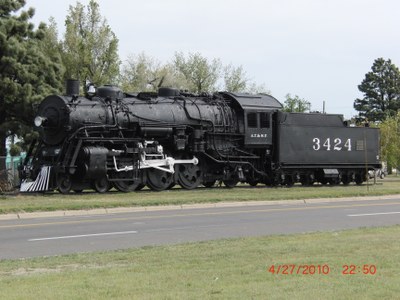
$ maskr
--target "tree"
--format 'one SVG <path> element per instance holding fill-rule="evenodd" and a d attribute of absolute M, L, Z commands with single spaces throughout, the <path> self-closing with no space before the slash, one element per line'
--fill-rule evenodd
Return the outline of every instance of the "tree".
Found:
<path fill-rule="evenodd" d="M 236 67 L 231 64 L 223 67 L 219 59 L 210 60 L 197 53 L 193 54 L 189 53 L 187 58 L 181 53 L 175 53 L 172 63 L 163 64 L 159 61 L 153 58 L 148 56 L 143 52 L 138 55 L 131 55 L 123 66 L 121 74 L 121 79 L 120 83 L 124 91 L 156 91 L 161 87 L 171 87 L 195 93 L 208 92 L 213 92 L 217 90 L 217 84 L 224 80 L 224 90 L 230 92 L 253 93 L 259 93 L 270 94 L 270 91 L 266 89 L 265 85 L 258 85 L 248 79 L 242 66 Z"/>
<path fill-rule="evenodd" d="M 246 90 L 247 86 L 249 80 L 246 77 L 246 72 L 244 71 L 242 66 L 236 67 L 235 67 L 231 64 L 224 67 L 224 76 L 225 90 L 229 92 L 243 92 Z"/>
<path fill-rule="evenodd" d="M 26 11 L 19 12 L 25 5 L 25 0 L 3 0 L 0 5 L 0 156 L 6 156 L 6 137 L 16 135 L 23 138 L 32 132 L 32 123 L 34 111 L 33 104 L 38 103 L 45 95 L 58 92 L 62 89 L 62 68 L 57 57 L 43 53 L 43 42 L 48 32 L 45 24 L 41 23 L 36 31 L 34 25 L 28 21 L 34 14 L 34 9 L 30 8 Z M 5 169 L 5 161 L 0 159 L 0 169 Z"/>
<path fill-rule="evenodd" d="M 311 103 L 308 101 L 299 97 L 297 94 L 293 98 L 290 94 L 286 94 L 286 99 L 283 106 L 283 110 L 287 112 L 306 112 L 311 110 Z"/>
<path fill-rule="evenodd" d="M 62 67 L 62 73 L 65 74 L 65 68 L 62 62 L 63 47 L 62 42 L 58 40 L 58 36 L 57 25 L 54 18 L 50 16 L 49 22 L 46 27 L 43 38 L 40 44 L 40 49 L 43 54 L 53 59 L 57 59 L 57 61 L 61 62 L 60 66 Z"/>
<path fill-rule="evenodd" d="M 204 57 L 199 53 L 189 53 L 188 58 L 187 58 L 180 52 L 176 52 L 174 59 L 174 65 L 177 71 L 181 73 L 189 84 L 189 91 L 197 93 L 204 92 L 211 92 L 216 90 L 216 83 L 219 78 L 222 66 L 220 60 L 216 59 L 210 60 Z"/>
<path fill-rule="evenodd" d="M 358 88 L 365 96 L 361 99 L 356 99 L 354 102 L 354 106 L 355 110 L 359 111 L 359 117 L 366 118 L 370 121 L 379 121 L 384 120 L 386 116 L 394 116 L 400 107 L 400 70 L 388 59 L 387 61 L 382 58 L 377 58 L 372 65 L 372 71 L 367 73 L 364 79 Z"/>
<path fill-rule="evenodd" d="M 66 30 L 63 45 L 64 52 L 63 59 L 66 68 L 65 79 L 71 78 L 80 80 L 82 82 L 90 81 L 98 85 L 109 83 L 116 83 L 119 73 L 119 68 L 120 62 L 118 54 L 118 40 L 105 19 L 101 17 L 98 4 L 95 0 L 91 0 L 86 8 L 82 4 L 78 2 L 75 7 L 70 6 L 69 13 L 66 18 Z"/>
<path fill-rule="evenodd" d="M 127 61 L 123 66 L 121 74 L 121 86 L 124 91 L 134 91 L 138 92 L 143 91 L 156 91 L 161 87 L 172 87 L 184 90 L 189 88 L 189 86 L 182 74 L 176 71 L 171 64 L 164 64 L 142 52 L 138 55 L 133 55 L 129 56 Z"/>
<path fill-rule="evenodd" d="M 245 92 L 251 94 L 260 94 L 271 95 L 271 91 L 268 89 L 267 88 L 265 84 L 258 84 L 255 82 L 250 82 L 250 84 L 247 84 L 247 86 Z"/>
<path fill-rule="evenodd" d="M 396 168 L 400 167 L 400 111 L 395 116 L 391 117 L 387 117 L 379 126 L 381 135 L 381 155 L 382 161 L 386 161 L 388 165 L 388 170 L 392 167 L 396 167 Z"/>

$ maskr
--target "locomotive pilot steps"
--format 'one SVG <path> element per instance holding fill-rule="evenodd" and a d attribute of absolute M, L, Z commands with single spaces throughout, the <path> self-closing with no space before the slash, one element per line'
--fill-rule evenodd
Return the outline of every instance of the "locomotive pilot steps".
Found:
<path fill-rule="evenodd" d="M 66 96 L 53 95 L 45 98 L 39 106 L 34 123 L 40 135 L 39 140 L 33 142 L 21 170 L 21 192 L 38 192 L 58 189 L 61 193 L 78 192 L 91 188 L 101 193 L 113 187 L 124 192 L 139 190 L 146 186 L 153 190 L 160 191 L 170 188 L 177 184 L 186 189 L 193 189 L 201 185 L 208 187 L 213 186 L 216 181 L 223 181 L 226 187 L 233 187 L 239 182 L 246 182 L 252 185 L 263 183 L 267 185 L 292 185 L 298 181 L 307 186 L 317 182 L 324 184 L 360 184 L 366 180 L 368 171 L 380 168 L 379 145 L 379 129 L 365 127 L 349 127 L 344 124 L 341 115 L 334 115 L 311 113 L 283 113 L 281 103 L 270 95 L 253 95 L 222 92 L 211 95 L 194 95 L 167 88 L 161 88 L 158 93 L 127 94 L 114 86 L 104 86 L 79 97 L 79 84 L 75 81 L 68 81 Z"/>

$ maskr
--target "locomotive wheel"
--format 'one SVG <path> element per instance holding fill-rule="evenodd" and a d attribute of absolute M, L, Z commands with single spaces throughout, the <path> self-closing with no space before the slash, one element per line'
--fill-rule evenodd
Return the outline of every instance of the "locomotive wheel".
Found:
<path fill-rule="evenodd" d="M 356 174 L 355 179 L 355 181 L 357 185 L 361 185 L 363 182 L 363 176 L 360 174 Z"/>
<path fill-rule="evenodd" d="M 217 180 L 213 180 L 209 181 L 206 181 L 201 184 L 207 188 L 210 188 L 214 186 L 216 181 Z"/>
<path fill-rule="evenodd" d="M 173 184 L 173 175 L 170 173 L 165 172 L 157 169 L 148 169 L 147 172 L 147 184 L 150 189 L 156 191 L 160 191 L 168 189 L 171 184 Z"/>
<path fill-rule="evenodd" d="M 99 193 L 103 193 L 107 192 L 110 188 L 110 185 L 107 178 L 106 177 L 102 177 L 102 178 L 97 179 L 93 181 L 93 188 Z"/>
<path fill-rule="evenodd" d="M 334 185 L 339 185 L 340 183 L 340 179 L 338 178 L 331 178 L 328 180 L 329 184 L 329 185 L 336 186 Z"/>
<path fill-rule="evenodd" d="M 120 180 L 122 181 L 117 181 L 113 182 L 113 186 L 119 191 L 124 192 L 131 192 L 137 190 L 140 184 L 140 182 L 138 181 L 124 181 Z"/>
<path fill-rule="evenodd" d="M 188 164 L 181 164 L 177 167 L 178 171 L 177 178 L 178 183 L 182 188 L 187 189 L 193 189 L 197 187 L 200 184 L 201 178 L 202 173 L 198 165 Z"/>
<path fill-rule="evenodd" d="M 139 189 L 139 186 L 142 185 L 142 184 L 141 180 L 136 179 L 138 180 L 128 180 L 130 181 L 123 180 L 115 181 L 114 180 L 113 185 L 118 191 L 125 192 L 131 192 Z M 125 173 L 127 172 L 120 172 L 115 175 L 115 178 L 125 179 L 126 178 L 133 178 L 133 173 L 131 172 Z M 144 186 L 143 184 L 142 189 Z"/>
<path fill-rule="evenodd" d="M 63 194 L 68 194 L 70 191 L 72 186 L 72 182 L 70 176 L 67 174 L 59 174 L 57 180 L 58 191 Z"/>
<path fill-rule="evenodd" d="M 351 178 L 347 175 L 343 175 L 342 178 L 342 182 L 344 186 L 349 185 L 350 181 L 351 183 Z"/>
<path fill-rule="evenodd" d="M 141 183 L 140 183 L 135 190 L 138 191 L 142 190 L 145 186 L 145 184 Z"/>
<path fill-rule="evenodd" d="M 238 182 L 238 179 L 233 178 L 229 178 L 231 179 L 225 180 L 223 181 L 224 185 L 228 188 L 232 188 L 236 186 Z"/>
<path fill-rule="evenodd" d="M 295 182 L 294 181 L 293 175 L 286 175 L 285 178 L 284 184 L 288 187 L 293 187 Z"/>
<path fill-rule="evenodd" d="M 322 185 L 326 185 L 328 183 L 328 179 L 324 178 L 322 178 L 321 180 L 320 178 L 320 182 Z"/>
<path fill-rule="evenodd" d="M 313 182 L 309 175 L 304 175 L 303 177 L 302 175 L 301 181 L 300 181 L 303 187 L 304 186 L 310 186 L 314 183 Z"/>
<path fill-rule="evenodd" d="M 257 186 L 258 182 L 257 180 L 248 180 L 248 184 L 253 187 Z"/>

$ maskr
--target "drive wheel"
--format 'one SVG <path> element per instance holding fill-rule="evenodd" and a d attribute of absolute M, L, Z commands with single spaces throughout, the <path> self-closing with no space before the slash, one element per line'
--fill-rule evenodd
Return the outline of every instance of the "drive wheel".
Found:
<path fill-rule="evenodd" d="M 58 191 L 63 194 L 68 194 L 71 190 L 72 186 L 72 182 L 70 176 L 67 174 L 59 174 L 57 180 Z"/>
<path fill-rule="evenodd" d="M 210 188 L 214 186 L 216 182 L 216 180 L 212 180 L 210 181 L 206 181 L 202 183 L 203 186 L 207 188 Z"/>
<path fill-rule="evenodd" d="M 223 181 L 224 185 L 228 188 L 232 188 L 236 186 L 239 181 L 239 180 L 235 178 L 231 178 L 227 180 L 225 180 Z"/>
<path fill-rule="evenodd" d="M 102 177 L 102 178 L 97 179 L 93 181 L 93 186 L 94 190 L 98 192 L 99 193 L 104 193 L 108 191 L 110 189 L 110 185 L 108 180 L 106 177 Z"/>
<path fill-rule="evenodd" d="M 117 179 L 118 178 L 122 180 L 115 181 L 114 180 L 113 185 L 118 191 L 125 192 L 131 192 L 139 189 L 140 185 L 142 185 L 142 181 L 140 179 L 132 180 L 125 180 L 127 179 L 134 178 L 133 172 L 120 172 L 116 174 L 115 174 L 113 179 Z"/>
<path fill-rule="evenodd" d="M 156 191 L 160 191 L 168 189 L 168 187 L 172 185 L 173 183 L 173 175 L 170 173 L 156 169 L 148 169 L 147 172 L 147 184 L 150 189 Z"/>
<path fill-rule="evenodd" d="M 253 187 L 257 186 L 258 182 L 258 180 L 256 180 L 250 179 L 252 180 L 248 180 L 248 184 Z"/>
<path fill-rule="evenodd" d="M 177 179 L 178 183 L 182 188 L 187 189 L 193 189 L 197 187 L 200 183 L 202 175 L 202 173 L 199 166 L 198 165 L 190 164 L 181 164 L 177 166 L 177 170 L 178 174 Z"/>

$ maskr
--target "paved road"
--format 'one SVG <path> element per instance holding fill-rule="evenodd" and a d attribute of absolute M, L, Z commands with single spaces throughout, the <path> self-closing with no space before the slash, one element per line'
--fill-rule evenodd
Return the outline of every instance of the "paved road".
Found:
<path fill-rule="evenodd" d="M 150 245 L 157 245 L 217 239 L 222 238 L 294 233 L 346 229 L 367 226 L 379 226 L 400 224 L 400 197 L 395 199 L 360 201 L 320 203 L 306 203 L 208 208 L 124 213 L 88 216 L 58 217 L 14 220 L 0 220 L 0 259 L 20 258 L 55 255 L 80 252 L 120 249 Z"/>

